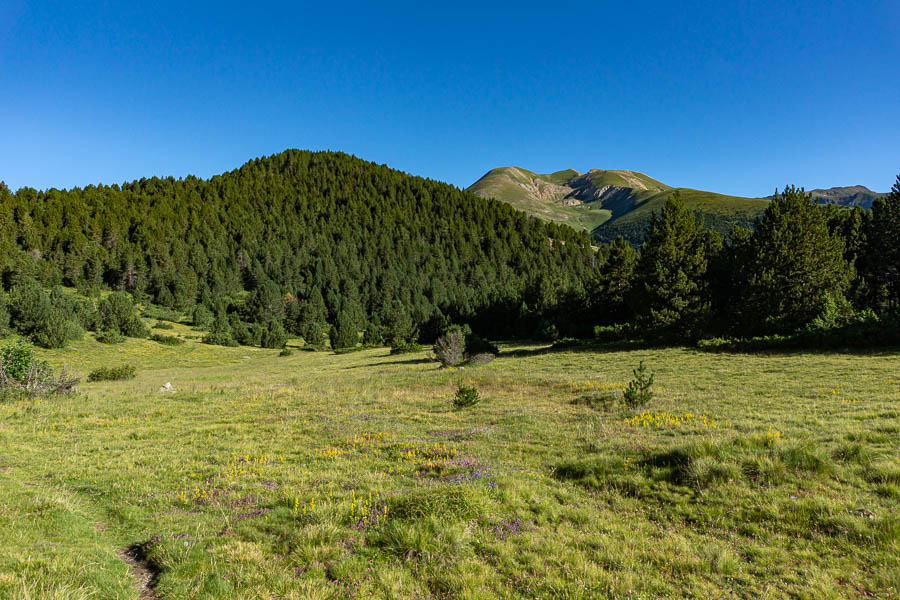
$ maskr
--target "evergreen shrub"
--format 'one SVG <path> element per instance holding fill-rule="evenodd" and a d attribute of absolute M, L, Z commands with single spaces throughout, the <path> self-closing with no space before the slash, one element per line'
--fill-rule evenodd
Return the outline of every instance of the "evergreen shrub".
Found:
<path fill-rule="evenodd" d="M 113 381 L 133 379 L 136 375 L 136 367 L 131 364 L 126 364 L 116 367 L 101 367 L 94 370 L 89 374 L 87 380 L 88 382 L 107 381 Z"/>

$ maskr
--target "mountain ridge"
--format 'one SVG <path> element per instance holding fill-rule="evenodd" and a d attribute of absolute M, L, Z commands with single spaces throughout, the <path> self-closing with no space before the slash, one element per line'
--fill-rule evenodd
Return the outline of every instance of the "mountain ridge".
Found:
<path fill-rule="evenodd" d="M 538 218 L 565 223 L 589 231 L 594 241 L 607 242 L 621 235 L 634 245 L 640 244 L 648 227 L 651 213 L 662 208 L 667 198 L 678 190 L 688 209 L 703 217 L 706 225 L 726 235 L 737 225 L 750 225 L 773 197 L 754 198 L 728 195 L 709 191 L 669 186 L 641 172 L 627 169 L 590 169 L 583 173 L 571 168 L 543 174 L 515 166 L 493 168 L 466 189 L 482 197 L 503 201 Z M 874 199 L 884 195 L 862 186 L 845 186 L 811 190 L 811 194 L 818 202 L 836 204 L 841 206 L 871 208 Z"/>

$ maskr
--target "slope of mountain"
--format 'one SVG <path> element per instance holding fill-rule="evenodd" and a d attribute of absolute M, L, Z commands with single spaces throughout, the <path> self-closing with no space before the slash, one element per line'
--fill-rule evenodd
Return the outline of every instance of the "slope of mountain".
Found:
<path fill-rule="evenodd" d="M 669 191 L 658 193 L 643 200 L 629 210 L 597 227 L 591 232 L 594 239 L 601 242 L 610 242 L 620 235 L 635 246 L 641 244 L 649 227 L 651 213 L 660 212 L 668 197 L 677 190 L 688 209 L 697 215 L 702 216 L 705 227 L 714 229 L 723 236 L 727 235 L 737 226 L 750 226 L 755 218 L 761 214 L 769 203 L 769 199 L 731 196 L 686 188 L 675 188 Z"/>
<path fill-rule="evenodd" d="M 870 209 L 875 199 L 886 195 L 887 194 L 874 192 L 864 186 L 859 185 L 855 186 L 834 187 L 826 189 L 815 189 L 810 192 L 815 200 L 821 203 L 835 204 L 850 207 L 860 207 Z"/>
<path fill-rule="evenodd" d="M 467 189 L 477 195 L 503 201 L 522 211 L 544 219 L 566 223 L 574 227 L 592 231 L 605 222 L 632 207 L 642 199 L 671 188 L 639 172 L 620 170 L 604 170 L 594 169 L 583 174 L 571 169 L 548 174 L 538 174 L 519 167 L 502 167 L 491 170 Z"/>
<path fill-rule="evenodd" d="M 607 170 L 593 169 L 583 174 L 570 169 L 549 174 L 539 174 L 517 167 L 504 167 L 491 170 L 467 189 L 483 197 L 498 199 L 537 217 L 562 222 L 588 230 L 596 241 L 610 241 L 620 234 L 633 244 L 640 244 L 647 229 L 652 211 L 661 209 L 668 197 L 677 190 L 681 195 L 688 209 L 703 216 L 706 225 L 726 235 L 736 224 L 747 225 L 766 207 L 768 199 L 736 197 L 685 188 L 673 188 L 639 172 L 627 170 Z"/>

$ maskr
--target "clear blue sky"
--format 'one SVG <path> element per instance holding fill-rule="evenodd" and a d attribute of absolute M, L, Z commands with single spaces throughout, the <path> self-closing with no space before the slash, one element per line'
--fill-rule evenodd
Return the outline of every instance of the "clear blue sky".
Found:
<path fill-rule="evenodd" d="M 758 197 L 790 183 L 809 188 L 859 184 L 888 192 L 900 167 L 900 1 L 846 2 L 563 3 L 334 3 L 164 2 L 32 2 L 1 0 L 0 5 L 0 176 L 12 189 L 61 187 L 120 182 L 151 175 L 210 175 L 235 168 L 251 158 L 292 148 L 340 150 L 415 174 L 466 186 L 492 167 L 512 164 L 543 172 L 569 168 L 626 168 L 642 171 L 669 184 Z"/>

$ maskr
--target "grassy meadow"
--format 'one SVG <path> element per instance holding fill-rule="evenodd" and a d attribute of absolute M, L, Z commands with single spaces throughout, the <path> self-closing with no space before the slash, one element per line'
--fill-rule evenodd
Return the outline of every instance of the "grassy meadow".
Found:
<path fill-rule="evenodd" d="M 83 377 L 74 396 L 0 403 L 0 599 L 139 598 L 131 567 L 119 557 L 127 548 L 154 571 L 142 598 L 740 598 L 897 598 L 900 593 L 900 354 L 725 354 L 683 349 L 552 349 L 538 345 L 505 345 L 492 364 L 443 370 L 424 353 L 390 356 L 384 348 L 344 354 L 215 347 L 191 339 L 177 347 L 132 338 L 119 345 L 102 345 L 89 336 L 65 350 L 40 352 L 42 357 Z M 655 397 L 644 410 L 630 411 L 616 397 L 641 359 L 655 374 Z M 132 380 L 85 383 L 89 371 L 130 363 L 138 368 Z M 483 401 L 458 411 L 449 403 L 459 383 L 477 386 Z M 194 338 L 189 328 L 176 324 L 174 334 Z M 169 381 L 174 391 L 157 391 Z"/>

